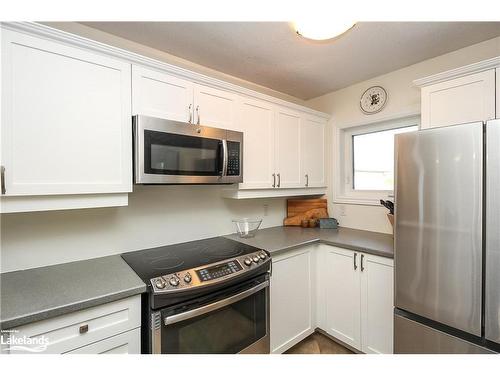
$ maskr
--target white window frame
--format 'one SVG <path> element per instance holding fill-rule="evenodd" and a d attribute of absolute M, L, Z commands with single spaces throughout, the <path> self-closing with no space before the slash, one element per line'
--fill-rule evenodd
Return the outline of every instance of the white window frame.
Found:
<path fill-rule="evenodd" d="M 337 128 L 335 132 L 335 143 L 334 182 L 334 203 L 369 205 L 380 205 L 380 199 L 389 199 L 394 200 L 394 194 L 393 190 L 354 190 L 353 185 L 353 136 L 375 132 L 411 126 L 420 126 L 420 115 L 406 117 L 393 119 L 372 123 L 346 128 Z"/>

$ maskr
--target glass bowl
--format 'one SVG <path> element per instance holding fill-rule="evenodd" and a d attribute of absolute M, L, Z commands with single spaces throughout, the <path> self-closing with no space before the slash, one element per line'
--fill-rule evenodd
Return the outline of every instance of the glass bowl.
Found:
<path fill-rule="evenodd" d="M 243 218 L 241 219 L 232 219 L 233 222 L 236 226 L 238 233 L 241 238 L 249 238 L 254 237 L 262 222 L 262 219 L 255 219 Z"/>

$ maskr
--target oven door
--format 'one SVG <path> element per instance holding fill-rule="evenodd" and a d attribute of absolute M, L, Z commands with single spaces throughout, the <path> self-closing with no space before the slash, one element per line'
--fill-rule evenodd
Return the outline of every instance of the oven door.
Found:
<path fill-rule="evenodd" d="M 152 318 L 157 324 L 153 324 L 152 339 L 152 353 L 185 354 L 206 354 L 269 353 L 270 346 L 269 339 L 269 281 L 267 276 L 246 284 L 238 289 L 233 288 L 215 297 L 205 297 L 206 300 L 197 300 L 188 305 L 184 304 L 180 309 L 167 309 L 154 313 Z"/>
<path fill-rule="evenodd" d="M 223 183 L 227 168 L 227 143 L 225 139 L 226 134 L 225 130 L 142 116 L 134 116 L 134 180 L 136 184 L 209 184 Z"/>

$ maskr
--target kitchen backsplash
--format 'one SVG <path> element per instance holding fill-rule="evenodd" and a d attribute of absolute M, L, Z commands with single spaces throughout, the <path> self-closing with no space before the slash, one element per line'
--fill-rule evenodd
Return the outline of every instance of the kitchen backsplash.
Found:
<path fill-rule="evenodd" d="M 134 186 L 134 192 L 129 195 L 129 203 L 128 207 L 10 214 L 1 214 L 1 272 L 6 272 L 98 257 L 169 244 L 228 234 L 236 231 L 230 219 L 241 217 L 263 217 L 262 227 L 281 226 L 285 212 L 286 200 L 281 198 L 267 199 L 234 200 L 221 198 L 221 190 L 224 186 Z"/>

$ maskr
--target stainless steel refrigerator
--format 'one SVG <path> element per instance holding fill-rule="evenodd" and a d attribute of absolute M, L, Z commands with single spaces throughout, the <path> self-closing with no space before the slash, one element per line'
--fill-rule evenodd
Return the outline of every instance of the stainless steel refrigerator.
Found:
<path fill-rule="evenodd" d="M 500 119 L 485 123 L 477 122 L 396 135 L 395 288 L 394 353 L 486 353 L 500 350 Z"/>

